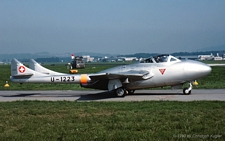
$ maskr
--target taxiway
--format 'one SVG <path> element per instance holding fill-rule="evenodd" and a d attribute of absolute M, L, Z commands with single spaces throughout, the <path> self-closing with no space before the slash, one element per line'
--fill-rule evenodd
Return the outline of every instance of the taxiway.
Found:
<path fill-rule="evenodd" d="M 184 95 L 183 96 L 181 89 L 176 90 L 139 90 L 135 91 L 135 94 L 120 98 L 119 97 L 115 97 L 113 93 L 112 92 L 102 91 L 74 91 L 70 90 L 62 91 L 28 91 L 0 91 L 0 102 L 15 101 L 29 100 L 52 101 L 64 101 L 62 100 L 71 101 L 150 101 L 154 100 L 159 101 L 157 100 L 174 101 L 201 101 L 205 100 L 209 101 L 216 100 L 221 101 L 225 101 L 225 89 L 198 89 L 192 90 L 192 94 L 190 95 Z"/>

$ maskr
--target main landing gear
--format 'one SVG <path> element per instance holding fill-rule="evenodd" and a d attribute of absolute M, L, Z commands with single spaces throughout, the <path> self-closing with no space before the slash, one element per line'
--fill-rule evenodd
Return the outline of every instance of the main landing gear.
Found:
<path fill-rule="evenodd" d="M 136 90 L 126 90 L 125 88 L 121 87 L 114 90 L 114 91 L 117 97 L 123 97 L 128 94 L 134 94 L 134 91 Z"/>
<path fill-rule="evenodd" d="M 123 97 L 128 94 L 134 94 L 134 91 L 136 90 L 126 90 L 125 88 L 121 87 L 120 87 L 116 89 L 115 88 L 114 93 L 115 93 L 117 97 Z M 191 91 L 193 87 L 191 82 L 189 82 L 189 86 L 187 89 L 187 87 L 183 89 L 183 94 L 186 95 L 190 95 L 191 93 Z"/>
<path fill-rule="evenodd" d="M 126 93 L 124 88 L 119 88 L 115 90 L 115 93 L 117 97 L 123 97 L 127 94 Z"/>
<path fill-rule="evenodd" d="M 189 82 L 189 87 L 188 88 L 184 88 L 183 90 L 183 94 L 188 95 L 190 95 L 191 94 L 192 86 L 191 82 Z"/>

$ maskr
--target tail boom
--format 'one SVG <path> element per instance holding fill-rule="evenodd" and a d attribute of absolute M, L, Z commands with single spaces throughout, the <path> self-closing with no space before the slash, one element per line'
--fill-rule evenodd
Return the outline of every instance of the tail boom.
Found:
<path fill-rule="evenodd" d="M 89 82 L 90 80 L 89 76 L 87 75 L 81 74 L 83 75 L 65 75 L 49 76 L 37 76 L 39 77 L 31 76 L 11 76 L 10 78 L 12 82 L 19 83 L 68 83 L 81 84 L 85 84 Z"/>
<path fill-rule="evenodd" d="M 17 60 L 15 59 L 14 58 L 11 62 L 11 74 L 10 78 L 12 82 L 21 83 L 68 83 L 81 84 L 85 84 L 89 82 L 90 80 L 89 76 L 86 74 L 73 74 L 75 75 L 67 74 L 62 74 L 58 73 L 58 75 L 50 75 L 32 70 L 33 69 L 28 68 Z"/>

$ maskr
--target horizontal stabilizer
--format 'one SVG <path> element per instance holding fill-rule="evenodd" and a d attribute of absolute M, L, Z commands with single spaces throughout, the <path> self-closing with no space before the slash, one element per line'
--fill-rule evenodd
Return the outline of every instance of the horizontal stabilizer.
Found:
<path fill-rule="evenodd" d="M 14 78 L 28 78 L 32 76 L 34 74 L 22 74 L 24 75 L 19 74 L 17 75 L 13 75 Z"/>

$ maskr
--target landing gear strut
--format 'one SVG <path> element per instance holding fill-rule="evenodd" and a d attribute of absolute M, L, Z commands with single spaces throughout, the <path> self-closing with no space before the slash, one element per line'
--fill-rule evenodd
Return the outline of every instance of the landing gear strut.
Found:
<path fill-rule="evenodd" d="M 128 90 L 128 94 L 134 94 L 135 90 Z"/>
<path fill-rule="evenodd" d="M 187 95 L 191 94 L 192 86 L 191 82 L 189 82 L 189 88 L 184 88 L 183 90 L 183 94 Z"/>

